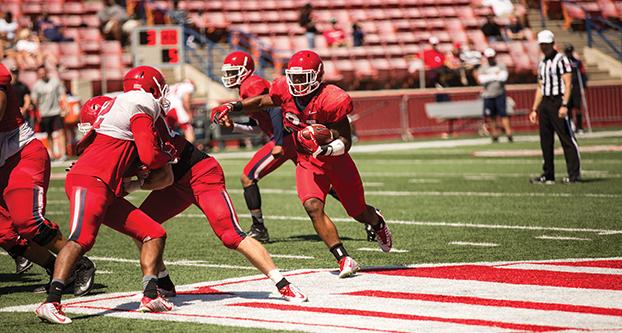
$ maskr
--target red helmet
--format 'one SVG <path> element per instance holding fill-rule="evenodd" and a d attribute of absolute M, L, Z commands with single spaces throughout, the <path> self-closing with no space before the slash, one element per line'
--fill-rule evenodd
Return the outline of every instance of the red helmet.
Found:
<path fill-rule="evenodd" d="M 289 88 L 290 93 L 294 96 L 304 96 L 309 94 L 316 90 L 320 85 L 324 72 L 324 67 L 320 56 L 315 52 L 308 50 L 304 50 L 296 53 L 290 58 L 286 72 L 286 78 Z"/>
<path fill-rule="evenodd" d="M 80 123 L 78 123 L 78 128 L 81 133 L 86 134 L 92 127 L 99 115 L 102 109 L 107 106 L 114 99 L 107 96 L 95 96 L 86 101 L 86 103 L 81 107 L 80 114 Z"/>
<path fill-rule="evenodd" d="M 150 66 L 139 66 L 129 70 L 125 75 L 123 79 L 123 84 L 124 92 L 135 90 L 142 90 L 152 94 L 154 98 L 159 99 L 166 96 L 168 89 L 164 76 L 158 69 Z"/>
<path fill-rule="evenodd" d="M 221 80 L 225 87 L 230 88 L 238 86 L 249 76 L 254 72 L 255 68 L 254 62 L 252 58 L 248 53 L 240 51 L 235 51 L 231 53 L 224 59 L 224 63 L 221 69 L 222 73 Z"/>

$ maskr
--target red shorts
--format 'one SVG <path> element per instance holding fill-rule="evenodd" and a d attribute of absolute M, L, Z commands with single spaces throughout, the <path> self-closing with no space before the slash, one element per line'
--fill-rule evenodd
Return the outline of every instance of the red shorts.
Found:
<path fill-rule="evenodd" d="M 327 195 L 330 189 L 331 185 L 336 192 L 342 205 L 350 216 L 354 217 L 364 212 L 366 205 L 362 181 L 356 166 L 348 153 L 347 154 L 327 160 L 321 168 L 308 163 L 297 164 L 296 169 L 296 183 L 298 195 L 303 204 L 309 199 L 316 198 L 324 202 Z"/>
<path fill-rule="evenodd" d="M 0 246 L 10 254 L 13 255 L 22 255 L 28 246 L 28 241 L 18 235 L 8 211 L 1 207 L 0 208 Z"/>
<path fill-rule="evenodd" d="M 69 174 L 66 179 L 65 190 L 70 202 L 70 234 L 68 239 L 82 246 L 84 253 L 91 249 L 94 244 L 99 228 L 102 223 L 120 232 L 130 236 L 140 241 L 167 237 L 164 229 L 157 223 L 137 209 L 124 199 L 116 197 L 104 182 L 95 177 Z"/>
<path fill-rule="evenodd" d="M 270 173 L 275 170 L 288 160 L 292 160 L 295 164 L 297 159 L 297 154 L 294 142 L 293 141 L 293 136 L 289 135 L 284 137 L 283 146 L 284 154 L 278 158 L 274 158 L 272 151 L 275 145 L 274 141 L 270 141 L 263 146 L 255 153 L 251 159 L 243 169 L 243 174 L 252 180 L 259 180 Z"/>
<path fill-rule="evenodd" d="M 233 249 L 237 248 L 246 235 L 241 228 L 232 202 L 226 190 L 223 170 L 216 160 L 210 157 L 197 163 L 182 177 L 170 186 L 164 189 L 151 192 L 139 208 L 156 221 L 162 223 L 181 213 L 192 204 L 198 206 L 206 216 L 213 230 L 226 247 Z"/>
<path fill-rule="evenodd" d="M 0 206 L 7 210 L 19 234 L 41 245 L 45 245 L 55 238 L 59 227 L 45 218 L 46 195 L 50 177 L 50 160 L 47 150 L 39 140 L 33 140 L 25 146 L 17 153 L 9 158 L 0 169 L 0 187 L 2 191 L 0 198 Z"/>

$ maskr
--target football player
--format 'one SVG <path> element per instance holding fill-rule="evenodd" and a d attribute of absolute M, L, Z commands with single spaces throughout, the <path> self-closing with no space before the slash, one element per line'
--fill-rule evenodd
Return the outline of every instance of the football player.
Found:
<path fill-rule="evenodd" d="M 226 127 L 232 129 L 233 133 L 241 133 L 254 135 L 262 132 L 272 139 L 258 150 L 244 168 L 240 180 L 244 189 L 244 197 L 252 218 L 252 225 L 247 235 L 263 243 L 269 242 L 269 236 L 268 231 L 264 224 L 261 206 L 261 199 L 258 181 L 275 170 L 288 160 L 296 162 L 296 153 L 294 144 L 291 136 L 283 137 L 282 116 L 280 107 L 269 108 L 266 112 L 259 112 L 250 114 L 250 123 L 234 123 L 227 117 L 223 118 L 222 124 Z M 242 99 L 263 95 L 269 93 L 270 83 L 266 80 L 254 74 L 255 67 L 253 59 L 248 53 L 240 51 L 231 52 L 225 59 L 222 68 L 222 82 L 226 88 L 239 89 L 239 94 Z M 272 151 L 275 146 L 283 147 L 283 154 L 273 155 Z"/>
<path fill-rule="evenodd" d="M 69 271 L 80 256 L 92 248 L 100 226 L 108 213 L 113 214 L 132 204 L 120 198 L 126 190 L 123 180 L 124 175 L 136 173 L 133 169 L 137 158 L 150 170 L 164 169 L 172 174 L 170 166 L 174 153 L 171 146 L 163 145 L 153 129 L 154 122 L 169 105 L 166 99 L 167 87 L 164 77 L 160 71 L 150 66 L 139 66 L 128 71 L 123 79 L 124 93 L 116 97 L 112 103 L 105 103 L 90 131 L 81 141 L 76 150 L 81 156 L 69 171 L 65 184 L 66 193 L 70 201 L 71 234 L 67 243 L 59 253 L 47 299 L 34 311 L 40 319 L 53 323 L 69 324 L 72 320 L 65 315 L 60 304 L 62 290 L 69 276 Z M 124 209 L 136 214 L 140 223 L 136 225 L 126 224 L 124 219 L 115 219 L 109 226 L 142 241 L 141 266 L 143 273 L 143 297 L 138 311 L 162 312 L 172 310 L 172 304 L 157 293 L 158 264 L 161 260 L 167 234 L 161 226 L 139 210 Z"/>
<path fill-rule="evenodd" d="M 339 87 L 321 82 L 324 70 L 321 58 L 313 51 L 304 50 L 294 54 L 289 61 L 286 76 L 273 81 L 269 93 L 216 107 L 212 111 L 212 119 L 221 122 L 230 111 L 247 111 L 252 112 L 280 105 L 283 115 L 284 128 L 294 135 L 299 131 L 312 124 L 324 124 L 331 130 L 334 141 L 321 145 L 313 138 L 307 140 L 300 136 L 295 136 L 298 153 L 296 168 L 296 178 L 298 195 L 313 224 L 316 231 L 339 263 L 340 270 L 339 277 L 343 278 L 351 276 L 361 268 L 348 254 L 339 237 L 336 227 L 324 210 L 325 197 L 332 185 L 349 216 L 360 222 L 371 225 L 376 234 L 376 239 L 383 252 L 390 252 L 392 245 L 392 236 L 381 214 L 376 209 L 365 202 L 363 186 L 358 170 L 348 152 L 351 145 L 351 129 L 347 116 L 354 109 L 351 97 Z M 276 145 L 272 154 L 278 154 L 284 149 Z"/>
<path fill-rule="evenodd" d="M 35 139 L 34 132 L 24 120 L 20 111 L 16 93 L 11 86 L 11 75 L 6 67 L 0 63 L 0 189 L 0 246 L 14 256 L 23 256 L 36 262 L 49 271 L 53 269 L 55 262 L 54 257 L 47 250 L 58 253 L 67 242 L 60 231 L 58 225 L 45 218 L 46 198 L 50 175 L 50 158 L 46 149 L 40 141 Z M 87 258 L 81 258 L 76 268 L 74 292 L 78 296 L 86 293 L 93 287 L 90 283 L 95 272 L 95 265 Z"/>
<path fill-rule="evenodd" d="M 170 102 L 170 108 L 166 114 L 166 120 L 169 127 L 174 129 L 178 128 L 183 132 L 186 139 L 192 143 L 194 142 L 195 138 L 194 130 L 192 124 L 192 118 L 191 99 L 196 87 L 191 80 L 185 80 L 185 81 L 171 85 L 170 88 L 168 98 Z"/>

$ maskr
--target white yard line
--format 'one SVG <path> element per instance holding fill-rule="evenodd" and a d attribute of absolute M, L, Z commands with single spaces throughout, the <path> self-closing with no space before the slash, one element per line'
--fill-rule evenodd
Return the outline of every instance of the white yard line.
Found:
<path fill-rule="evenodd" d="M 552 240 L 568 240 L 587 241 L 591 241 L 591 239 L 587 238 L 572 237 L 560 236 L 555 236 L 541 235 L 543 236 L 538 236 L 534 237 L 537 239 Z"/>
<path fill-rule="evenodd" d="M 364 248 L 360 248 L 356 249 L 357 251 L 376 252 L 384 252 L 379 248 L 370 248 L 362 247 Z M 400 249 L 392 248 L 390 252 L 391 253 L 407 253 L 410 251 L 408 250 L 404 250 Z"/>
<path fill-rule="evenodd" d="M 467 242 L 457 241 L 453 241 L 448 243 L 450 245 L 466 246 L 485 247 L 495 247 L 499 246 L 499 244 L 493 243 L 487 243 Z"/>

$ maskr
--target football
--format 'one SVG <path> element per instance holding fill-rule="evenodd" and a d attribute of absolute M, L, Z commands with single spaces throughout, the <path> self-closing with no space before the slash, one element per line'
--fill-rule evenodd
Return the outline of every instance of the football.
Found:
<path fill-rule="evenodd" d="M 308 126 L 302 130 L 301 136 L 306 139 L 310 139 L 314 137 L 319 145 L 323 145 L 329 143 L 334 139 L 330 130 L 325 125 L 319 124 L 314 124 Z"/>

